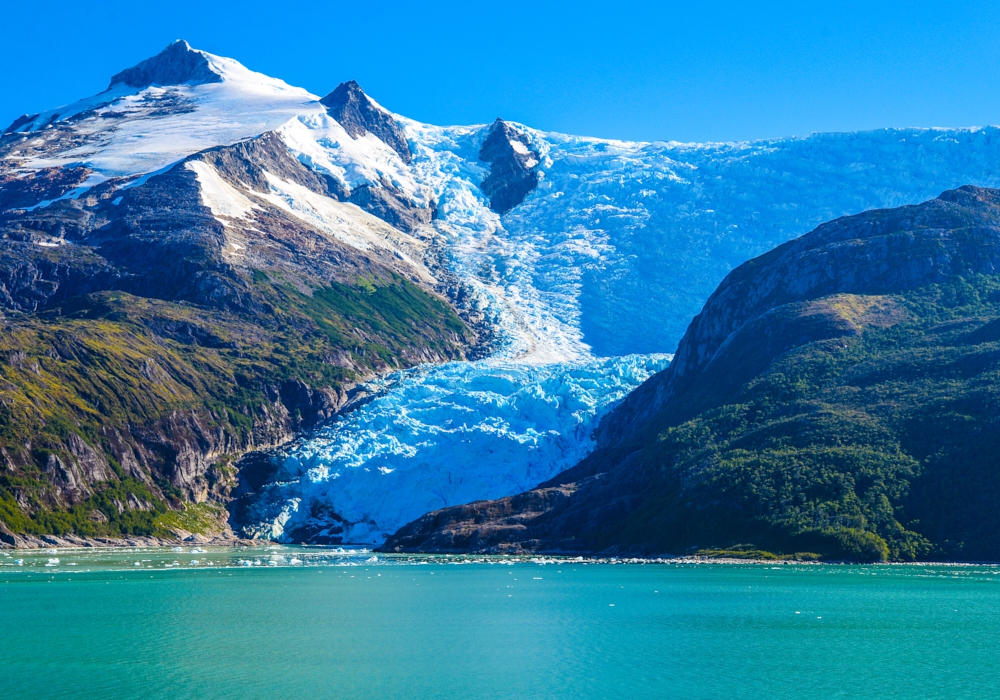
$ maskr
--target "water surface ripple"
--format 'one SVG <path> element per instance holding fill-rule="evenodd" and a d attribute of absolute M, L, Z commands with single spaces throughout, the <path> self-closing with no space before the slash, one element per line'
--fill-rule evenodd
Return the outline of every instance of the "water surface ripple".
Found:
<path fill-rule="evenodd" d="M 238 550 L 69 550 L 0 554 L 0 661 L 4 665 L 4 698 L 557 698 L 956 698 L 992 696 L 1000 649 L 995 640 L 1000 621 L 1000 569 L 987 566 L 846 566 L 601 563 L 545 558 L 386 557 L 361 550 L 264 547 Z"/>

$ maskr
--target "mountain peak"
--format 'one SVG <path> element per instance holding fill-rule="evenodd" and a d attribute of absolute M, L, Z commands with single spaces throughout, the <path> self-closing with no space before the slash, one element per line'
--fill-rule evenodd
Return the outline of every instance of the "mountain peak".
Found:
<path fill-rule="evenodd" d="M 540 159 L 539 154 L 530 148 L 524 135 L 502 119 L 498 117 L 490 128 L 488 134 L 481 147 L 479 155 L 480 160 L 490 163 L 490 173 L 481 185 L 482 190 L 490 197 L 490 208 L 502 215 L 522 202 L 527 195 L 538 185 L 539 177 L 536 169 Z"/>
<path fill-rule="evenodd" d="M 119 84 L 140 88 L 156 85 L 201 84 L 222 82 L 222 76 L 212 68 L 206 53 L 193 49 L 185 40 L 176 40 L 158 54 L 139 63 L 113 76 L 109 88 Z"/>
<path fill-rule="evenodd" d="M 330 114 L 345 130 L 353 138 L 357 139 L 367 133 L 371 133 L 395 150 L 405 163 L 409 163 L 412 157 L 405 135 L 393 116 L 386 110 L 370 99 L 357 82 L 352 80 L 342 83 L 334 90 L 320 100 Z"/>

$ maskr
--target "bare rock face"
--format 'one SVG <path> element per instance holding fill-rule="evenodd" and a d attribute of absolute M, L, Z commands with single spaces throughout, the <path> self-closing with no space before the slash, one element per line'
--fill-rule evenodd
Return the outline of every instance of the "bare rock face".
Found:
<path fill-rule="evenodd" d="M 443 553 L 462 553 L 467 552 L 516 554 L 530 551 L 540 543 L 537 521 L 558 506 L 565 503 L 578 488 L 575 484 L 538 489 L 493 501 L 482 501 L 432 512 L 405 526 L 386 541 L 381 550 L 387 552 L 431 551 Z M 565 552 L 573 552 L 581 547 L 566 541 L 560 549 Z"/>
<path fill-rule="evenodd" d="M 30 177 L 18 177 L 19 173 L 8 173 L 0 174 L 0 212 L 22 208 L 33 208 L 41 202 L 55 200 L 82 184 L 87 178 L 91 171 L 84 167 L 66 167 L 64 168 L 47 168 L 37 171 Z M 11 126 L 11 130 L 23 125 L 26 121 L 16 126 Z"/>
<path fill-rule="evenodd" d="M 420 225 L 429 223 L 434 218 L 434 208 L 415 207 L 405 195 L 389 183 L 382 183 L 381 187 L 374 187 L 367 185 L 356 187 L 351 193 L 347 200 L 399 229 L 411 233 Z"/>
<path fill-rule="evenodd" d="M 12 124 L 4 130 L 3 134 L 13 133 L 23 126 L 33 121 L 38 118 L 39 114 L 37 113 L 32 115 L 26 114 L 23 115 L 14 120 Z"/>
<path fill-rule="evenodd" d="M 502 215 L 522 202 L 527 195 L 537 186 L 539 178 L 536 169 L 539 162 L 538 152 L 531 150 L 524 136 L 499 117 L 494 123 L 480 150 L 479 159 L 490 164 L 490 173 L 481 185 L 482 190 L 490 197 L 490 208 Z"/>
<path fill-rule="evenodd" d="M 357 82 L 352 80 L 341 84 L 321 100 L 331 116 L 354 138 L 359 138 L 367 133 L 371 133 L 395 150 L 405 163 L 410 163 L 412 156 L 405 135 L 399 125 L 390 113 L 373 103 L 363 91 Z"/>
<path fill-rule="evenodd" d="M 162 86 L 171 85 L 216 83 L 222 81 L 222 77 L 212 69 L 204 54 L 194 50 L 184 40 L 177 40 L 160 53 L 135 65 L 113 76 L 108 89 L 120 83 L 137 89 L 153 85 Z"/>

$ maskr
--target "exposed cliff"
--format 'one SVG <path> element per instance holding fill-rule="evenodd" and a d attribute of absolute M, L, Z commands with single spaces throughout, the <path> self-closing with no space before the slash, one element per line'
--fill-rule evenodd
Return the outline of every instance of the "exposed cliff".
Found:
<path fill-rule="evenodd" d="M 489 174 L 480 186 L 490 199 L 490 208 L 500 214 L 504 214 L 522 202 L 527 195 L 538 185 L 539 177 L 537 170 L 540 160 L 539 154 L 530 148 L 526 137 L 505 121 L 498 118 L 491 127 L 480 149 L 479 158 L 490 165 Z"/>

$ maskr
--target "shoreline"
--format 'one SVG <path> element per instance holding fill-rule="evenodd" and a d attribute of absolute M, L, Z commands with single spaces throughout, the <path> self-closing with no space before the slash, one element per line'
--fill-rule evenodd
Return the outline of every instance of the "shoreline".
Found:
<path fill-rule="evenodd" d="M 157 547 L 171 547 L 189 545 L 223 546 L 227 547 L 258 546 L 271 543 L 258 540 L 249 540 L 222 534 L 206 535 L 195 533 L 178 533 L 178 537 L 168 538 L 149 536 L 103 537 L 89 538 L 71 534 L 58 536 L 54 535 L 32 535 L 5 533 L 0 533 L 0 550 L 12 551 L 16 550 L 27 551 L 56 548 L 90 549 L 103 548 L 127 549 Z"/>
<path fill-rule="evenodd" d="M 13 535 L 19 541 L 17 545 L 0 539 L 0 551 L 20 551 L 29 552 L 53 549 L 77 549 L 130 550 L 140 548 L 172 548 L 180 546 L 200 546 L 223 547 L 232 549 L 270 546 L 300 548 L 317 551 L 329 550 L 339 552 L 375 553 L 388 559 L 412 557 L 475 560 L 492 563 L 580 564 L 585 565 L 745 565 L 774 567 L 797 566 L 901 566 L 1000 567 L 1000 561 L 929 561 L 907 562 L 895 561 L 861 562 L 692 556 L 618 557 L 523 554 L 440 553 L 430 552 L 385 553 L 376 551 L 362 545 L 317 545 L 280 543 L 267 540 L 255 540 L 221 536 L 209 536 L 192 533 L 185 537 L 169 538 L 146 536 L 133 536 L 122 538 L 86 538 L 73 535 L 62 536 L 46 535 L 41 536 Z"/>

